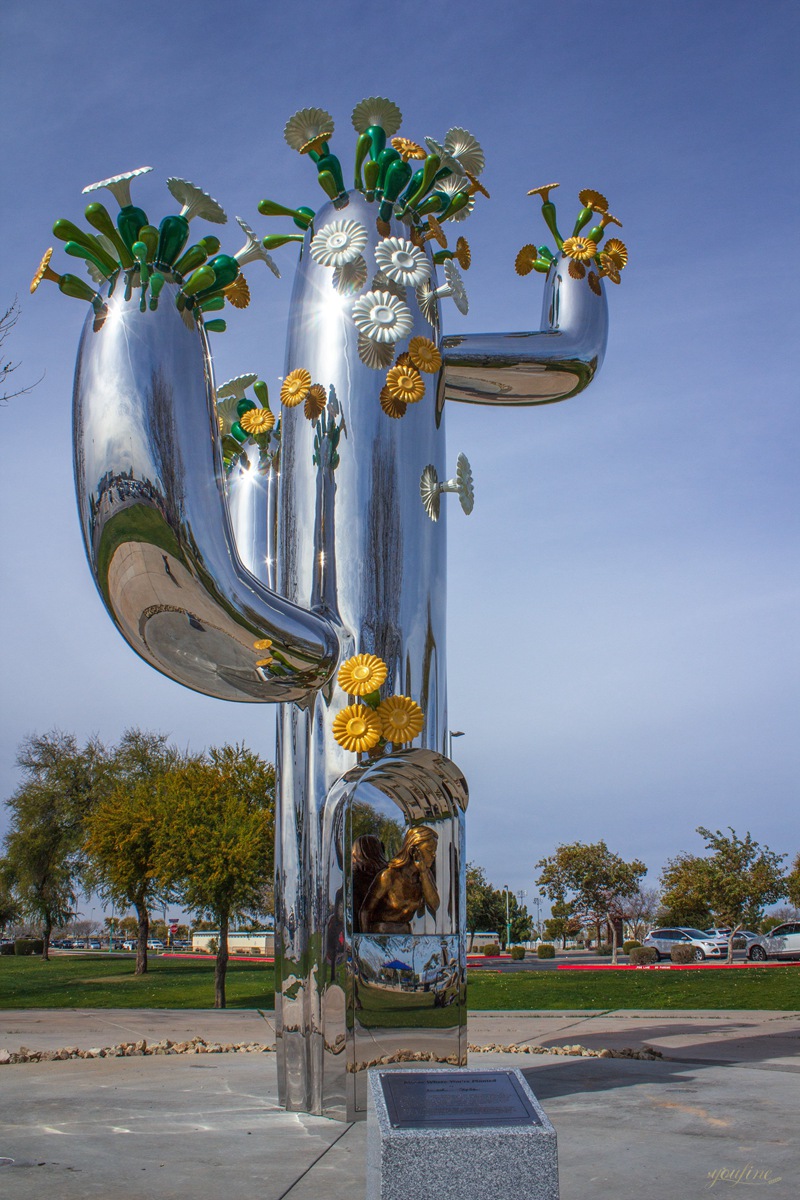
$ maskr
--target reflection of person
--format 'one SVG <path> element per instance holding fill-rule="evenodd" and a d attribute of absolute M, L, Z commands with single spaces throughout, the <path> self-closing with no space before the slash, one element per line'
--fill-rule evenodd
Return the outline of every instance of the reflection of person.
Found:
<path fill-rule="evenodd" d="M 401 850 L 375 878 L 360 911 L 361 931 L 372 933 L 410 933 L 413 916 L 422 916 L 426 908 L 435 913 L 441 904 L 433 873 L 438 839 L 435 831 L 424 825 L 407 830 Z"/>
<path fill-rule="evenodd" d="M 360 929 L 359 914 L 367 894 L 376 876 L 388 866 L 383 844 L 377 836 L 370 834 L 365 834 L 358 837 L 353 844 L 352 856 L 353 928 L 357 933 Z"/>

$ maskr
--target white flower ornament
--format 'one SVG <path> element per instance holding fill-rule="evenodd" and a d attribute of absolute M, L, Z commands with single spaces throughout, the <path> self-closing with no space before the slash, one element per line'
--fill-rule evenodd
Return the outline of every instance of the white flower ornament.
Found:
<path fill-rule="evenodd" d="M 367 244 L 368 236 L 366 229 L 358 222 L 351 219 L 331 222 L 319 230 L 312 240 L 310 250 L 312 258 L 323 267 L 341 267 L 359 257 Z"/>
<path fill-rule="evenodd" d="M 405 337 L 411 331 L 413 324 L 411 313 L 406 304 L 388 292 L 369 292 L 354 301 L 352 313 L 354 322 L 361 333 L 371 340 L 384 343 L 394 343 Z"/>
<path fill-rule="evenodd" d="M 480 144 L 470 132 L 460 127 L 451 127 L 445 136 L 444 147 L 460 164 L 463 171 L 468 171 L 476 177 L 481 174 L 485 166 L 485 155 Z"/>
<path fill-rule="evenodd" d="M 383 272 L 389 279 L 405 286 L 418 287 L 430 274 L 430 266 L 424 252 L 407 240 L 397 237 L 391 237 L 383 240 L 378 244 L 374 252 L 376 261 Z"/>

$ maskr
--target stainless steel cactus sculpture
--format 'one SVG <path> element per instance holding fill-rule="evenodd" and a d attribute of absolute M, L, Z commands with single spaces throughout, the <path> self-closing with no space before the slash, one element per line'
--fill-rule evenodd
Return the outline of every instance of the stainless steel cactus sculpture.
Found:
<path fill-rule="evenodd" d="M 524 246 L 516 270 L 546 274 L 542 327 L 538 332 L 442 336 L 439 301 L 449 297 L 466 312 L 463 278 L 472 253 L 462 236 L 450 250 L 444 227 L 467 216 L 482 193 L 483 151 L 473 136 L 459 127 L 422 147 L 398 134 L 398 107 L 377 96 L 355 106 L 356 166 L 351 189 L 329 144 L 334 121 L 323 109 L 303 109 L 286 124 L 286 142 L 313 161 L 327 200 L 317 211 L 261 201 L 260 213 L 291 220 L 299 231 L 257 237 L 244 221 L 245 246 L 228 256 L 212 234 L 189 245 L 192 219 L 225 222 L 220 204 L 184 179 L 167 181 L 182 210 L 153 226 L 131 199 L 130 184 L 147 167 L 91 186 L 111 190 L 121 207 L 115 222 L 96 200 L 85 210 L 94 235 L 62 220 L 53 228 L 72 256 L 84 258 L 95 285 L 51 270 L 47 252 L 31 288 L 46 278 L 91 305 L 80 344 L 74 385 L 74 447 L 78 501 L 89 563 L 104 603 L 121 634 L 142 658 L 180 684 L 223 700 L 277 703 L 276 994 L 280 1096 L 287 1108 L 352 1120 L 366 1109 L 366 1066 L 393 1060 L 466 1062 L 464 836 L 467 782 L 447 754 L 445 492 L 454 490 L 467 514 L 473 501 L 471 469 L 463 454 L 451 479 L 445 447 L 446 400 L 496 405 L 538 405 L 574 396 L 589 384 L 602 363 L 608 328 L 603 279 L 618 281 L 628 253 L 617 238 L 600 245 L 611 218 L 604 196 L 586 190 L 572 236 L 562 239 L 548 188 L 537 189 L 556 248 Z M 299 243 L 279 420 L 271 411 L 265 382 L 241 375 L 215 390 L 207 334 L 225 330 L 225 319 L 210 315 L 250 302 L 242 267 L 284 244 Z M 580 236 L 595 213 L 599 224 Z"/>

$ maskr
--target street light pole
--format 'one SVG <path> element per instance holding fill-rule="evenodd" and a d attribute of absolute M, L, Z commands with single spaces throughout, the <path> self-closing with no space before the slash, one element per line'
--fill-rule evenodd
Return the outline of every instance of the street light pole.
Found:
<path fill-rule="evenodd" d="M 452 744 L 454 738 L 465 736 L 465 731 L 449 730 L 448 756 L 452 761 Z"/>
<path fill-rule="evenodd" d="M 510 920 L 509 897 L 510 890 L 507 884 L 504 889 L 506 896 L 506 917 L 507 937 L 506 946 L 509 947 L 511 942 L 511 925 Z"/>

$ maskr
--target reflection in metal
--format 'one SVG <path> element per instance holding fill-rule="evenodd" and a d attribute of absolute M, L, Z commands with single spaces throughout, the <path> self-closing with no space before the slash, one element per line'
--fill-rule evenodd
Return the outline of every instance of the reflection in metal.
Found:
<path fill-rule="evenodd" d="M 340 217 L 366 230 L 363 262 L 373 262 L 379 241 L 375 205 L 353 192 L 322 208 L 305 234 L 291 302 L 286 374 L 302 367 L 326 390 L 327 409 L 315 423 L 305 418 L 302 406 L 282 409 L 280 435 L 257 467 L 239 462 L 225 481 L 220 458 L 211 364 L 201 325 L 175 308 L 176 280 L 168 277 L 158 309 L 140 313 L 139 300 L 112 289 L 103 328 L 84 327 L 75 380 L 75 461 L 79 506 L 89 561 L 106 607 L 128 643 L 147 661 L 185 686 L 228 700 L 281 701 L 278 707 L 276 841 L 276 1017 L 280 1099 L 290 1109 L 350 1119 L 365 1113 L 367 1067 L 394 1061 L 466 1062 L 466 1002 L 464 817 L 467 783 L 449 758 L 446 677 L 446 510 L 438 509 L 442 490 L 456 490 L 466 512 L 472 505 L 471 470 L 461 457 L 455 479 L 445 479 L 445 381 L 450 398 L 487 403 L 540 403 L 580 391 L 600 365 L 606 337 L 606 303 L 555 265 L 548 283 L 545 332 L 445 339 L 445 370 L 424 375 L 425 395 L 399 420 L 388 420 L 380 408 L 375 370 L 387 365 L 368 352 L 351 316 L 355 298 L 343 267 L 322 266 L 308 251 L 315 230 Z M 388 667 L 387 693 L 409 696 L 426 715 L 418 747 L 358 760 L 334 741 L 332 723 L 349 699 L 333 680 L 337 664 L 357 653 L 376 654 Z M 428 337 L 440 328 L 435 267 L 426 244 L 432 282 L 408 291 L 409 337 Z M 294 140 L 327 115 L 314 109 L 288 130 Z M 429 472 L 429 509 L 437 508 L 438 524 L 420 501 L 420 476 Z M 385 235 L 405 239 L 409 226 L 393 220 L 381 224 Z M 270 638 L 272 661 L 260 667 L 254 643 Z M 394 302 L 398 283 L 380 287 Z"/>
<path fill-rule="evenodd" d="M 545 282 L 541 331 L 528 333 L 472 334 L 444 337 L 442 347 L 446 369 L 446 399 L 473 403 L 507 405 L 527 405 L 554 402 L 576 395 L 587 387 L 602 365 L 607 340 L 608 314 L 605 293 L 597 295 L 588 287 L 586 281 L 571 279 L 567 267 L 569 260 L 559 256 L 552 265 Z"/>
<path fill-rule="evenodd" d="M 74 390 L 74 436 L 76 485 L 87 556 L 101 596 L 118 629 L 137 653 L 156 668 L 189 688 L 221 699 L 247 701 L 303 701 L 333 673 L 338 656 L 338 640 L 330 622 L 322 615 L 309 613 L 274 593 L 244 567 L 235 548 L 226 506 L 207 345 L 200 327 L 188 328 L 172 301 L 142 314 L 136 294 L 128 301 L 119 287 L 107 299 L 109 314 L 99 333 L 92 330 L 92 313 L 86 321 L 79 351 Z M 268 669 L 255 667 L 254 640 L 271 638 L 273 662 Z M 167 282 L 164 292 L 175 292 L 175 285 Z"/>
<path fill-rule="evenodd" d="M 443 483 L 439 483 L 438 474 L 434 466 L 428 465 L 423 471 L 420 481 L 420 494 L 425 511 L 432 521 L 438 521 L 440 513 L 440 495 L 445 492 L 457 493 L 463 511 L 467 515 L 472 513 L 474 505 L 474 491 L 471 467 L 465 454 L 459 453 L 457 461 L 457 469 L 455 477 Z"/>

